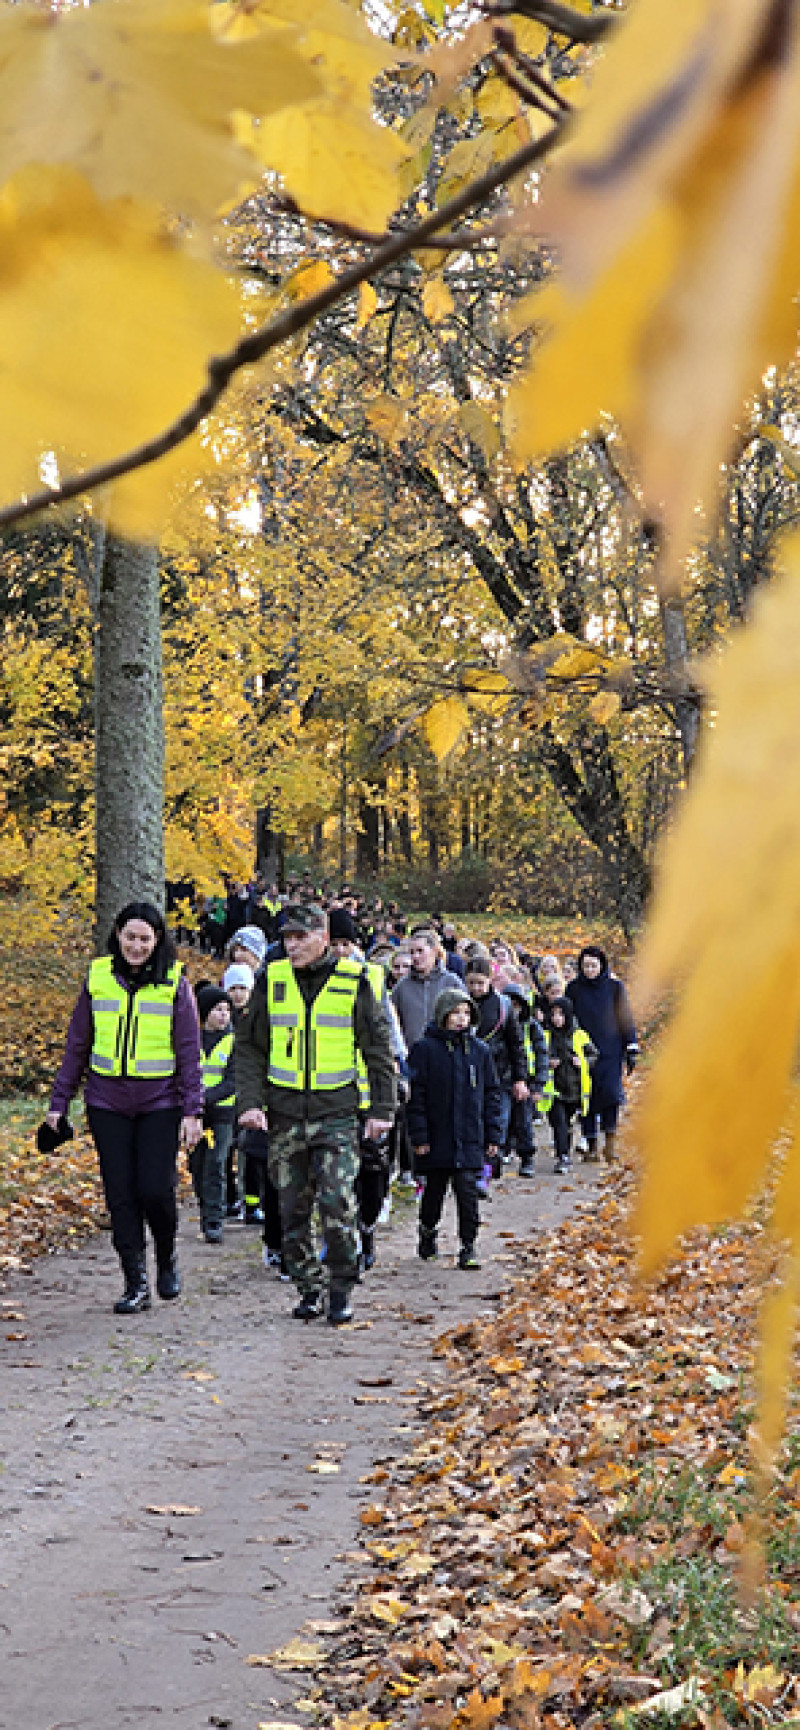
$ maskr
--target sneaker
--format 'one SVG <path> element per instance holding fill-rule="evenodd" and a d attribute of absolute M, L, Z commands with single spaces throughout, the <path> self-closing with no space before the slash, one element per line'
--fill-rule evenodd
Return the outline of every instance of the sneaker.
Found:
<path fill-rule="evenodd" d="M 281 1252 L 271 1248 L 265 1243 L 262 1249 L 262 1258 L 263 1264 L 266 1269 L 280 1269 L 282 1261 Z"/>
<path fill-rule="evenodd" d="M 593 1141 L 589 1143 L 587 1140 L 585 1150 L 583 1153 L 583 1160 L 586 1162 L 597 1162 L 599 1158 L 597 1143 Z"/>
<path fill-rule="evenodd" d="M 361 1258 L 364 1270 L 367 1271 L 375 1265 L 375 1234 L 373 1228 L 361 1228 Z"/>
<path fill-rule="evenodd" d="M 248 1204 L 245 1205 L 245 1224 L 263 1224 L 264 1217 L 263 1210 L 260 1205 Z"/>
<path fill-rule="evenodd" d="M 226 1212 L 226 1216 L 229 1221 L 234 1222 L 243 1223 L 245 1212 L 245 1205 L 241 1200 L 227 1206 Z"/>
<path fill-rule="evenodd" d="M 223 1233 L 221 1225 L 209 1225 L 204 1228 L 203 1236 L 206 1243 L 211 1244 L 221 1244 L 223 1240 Z"/>
<path fill-rule="evenodd" d="M 479 1271 L 481 1267 L 473 1246 L 469 1246 L 463 1245 L 460 1250 L 458 1260 L 458 1266 L 460 1270 L 469 1271 L 473 1270 Z"/>
<path fill-rule="evenodd" d="M 328 1323 L 334 1326 L 346 1324 L 352 1320 L 353 1313 L 349 1293 L 346 1289 L 331 1287 L 329 1295 L 328 1312 Z"/>
<path fill-rule="evenodd" d="M 523 1178 L 533 1178 L 535 1174 L 534 1159 L 531 1157 L 520 1160 L 519 1171 L 519 1176 Z"/>
<path fill-rule="evenodd" d="M 435 1231 L 424 1227 L 420 1227 L 418 1242 L 418 1255 L 422 1260 L 436 1259 L 438 1255 L 437 1235 Z"/>
<path fill-rule="evenodd" d="M 294 1318 L 306 1321 L 320 1317 L 323 1313 L 323 1306 L 322 1293 L 312 1290 L 302 1294 L 299 1301 L 293 1309 L 292 1314 Z"/>
<path fill-rule="evenodd" d="M 571 1167 L 571 1161 L 569 1157 L 554 1161 L 554 1170 L 556 1174 L 563 1174 L 569 1171 Z"/>

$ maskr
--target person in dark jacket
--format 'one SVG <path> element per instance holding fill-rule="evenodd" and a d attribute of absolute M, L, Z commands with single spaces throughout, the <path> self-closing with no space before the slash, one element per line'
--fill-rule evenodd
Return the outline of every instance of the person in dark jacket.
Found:
<path fill-rule="evenodd" d="M 520 1161 L 519 1172 L 521 1177 L 533 1177 L 535 1169 L 534 1113 L 543 1098 L 549 1075 L 549 1065 L 547 1041 L 542 1026 L 534 1013 L 531 992 L 522 985 L 510 981 L 503 994 L 512 1002 L 520 1024 L 526 1056 L 529 1097 L 513 1101 L 510 1128 Z"/>
<path fill-rule="evenodd" d="M 155 1243 L 158 1295 L 165 1300 L 178 1298 L 181 1287 L 175 1252 L 177 1224 L 177 1158 L 180 1144 L 190 1152 L 202 1135 L 203 1093 L 199 1025 L 194 993 L 177 964 L 161 911 L 146 901 L 131 901 L 118 913 L 108 943 L 108 953 L 93 962 L 72 1013 L 63 1060 L 54 1084 L 46 1125 L 56 1130 L 86 1074 L 85 1100 L 90 1129 L 97 1149 L 114 1242 L 125 1279 L 125 1290 L 113 1307 L 117 1314 L 133 1314 L 149 1309 L 151 1301 L 146 1262 L 145 1222 Z"/>
<path fill-rule="evenodd" d="M 549 1004 L 546 1013 L 546 1025 L 549 1051 L 550 1081 L 544 1097 L 548 1103 L 548 1116 L 554 1135 L 555 1170 L 558 1174 L 569 1169 L 572 1128 L 572 1120 L 585 1106 L 590 1096 L 590 1071 L 596 1056 L 596 1049 L 586 1033 L 577 1028 L 573 1007 L 565 995 Z"/>
<path fill-rule="evenodd" d="M 196 996 L 201 1028 L 202 1065 L 204 1093 L 204 1135 L 193 1150 L 189 1161 L 193 1184 L 200 1208 L 202 1230 L 206 1243 L 217 1244 L 222 1242 L 225 1211 L 227 1162 L 232 1143 L 235 1117 L 235 1084 L 234 1041 L 231 1000 L 225 991 L 210 983 L 197 987 Z"/>
<path fill-rule="evenodd" d="M 500 1159 L 506 1146 L 513 1103 L 529 1100 L 529 1090 L 527 1082 L 528 1062 L 522 1028 L 509 999 L 494 989 L 492 961 L 484 956 L 474 955 L 468 959 L 466 970 L 466 987 L 475 1007 L 477 1017 L 475 1028 L 478 1037 L 488 1044 L 493 1056 L 502 1092 L 502 1107 L 504 1115 L 503 1131 L 499 1139 Z M 493 1174 L 488 1170 L 484 1174 L 484 1183 Z M 495 1175 L 500 1175 L 496 1166 Z"/>
<path fill-rule="evenodd" d="M 578 1021 L 597 1049 L 598 1057 L 592 1072 L 592 1085 L 589 1109 L 583 1121 L 583 1130 L 587 1145 L 587 1158 L 597 1158 L 598 1127 L 604 1131 L 604 1156 L 608 1162 L 614 1158 L 619 1110 L 624 1100 L 622 1074 L 624 1065 L 629 1075 L 634 1071 L 639 1049 L 632 1011 L 623 981 L 611 974 L 606 953 L 599 947 L 590 943 L 580 951 L 577 976 L 566 986 L 566 994 L 574 1009 Z"/>
<path fill-rule="evenodd" d="M 434 1020 L 409 1054 L 410 1096 L 407 1112 L 408 1133 L 425 1185 L 420 1205 L 418 1253 L 424 1261 L 437 1255 L 437 1230 L 448 1185 L 452 1186 L 456 1200 L 460 1241 L 459 1268 L 476 1268 L 475 1242 L 480 1224 L 478 1186 L 485 1160 L 496 1157 L 504 1124 L 502 1095 L 492 1054 L 487 1045 L 470 1031 L 476 1012 L 468 994 L 460 987 L 445 989 L 436 1000 Z"/>

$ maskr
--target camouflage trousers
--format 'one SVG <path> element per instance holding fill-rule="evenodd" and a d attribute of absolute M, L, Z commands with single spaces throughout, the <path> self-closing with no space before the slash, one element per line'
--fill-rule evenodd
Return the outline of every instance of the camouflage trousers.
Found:
<path fill-rule="evenodd" d="M 330 1285 L 348 1290 L 358 1279 L 359 1238 L 355 1184 L 359 1165 L 358 1124 L 354 1115 L 312 1119 L 270 1131 L 269 1175 L 279 1194 L 284 1256 L 289 1275 L 302 1293 L 320 1290 L 323 1280 L 318 1227 L 324 1243 Z"/>

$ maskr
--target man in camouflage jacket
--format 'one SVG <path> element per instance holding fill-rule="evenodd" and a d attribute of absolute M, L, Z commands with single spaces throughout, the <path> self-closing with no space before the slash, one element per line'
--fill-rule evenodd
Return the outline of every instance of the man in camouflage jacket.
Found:
<path fill-rule="evenodd" d="M 330 952 L 327 916 L 317 904 L 290 904 L 283 911 L 281 929 L 286 959 L 270 961 L 258 975 L 248 1009 L 236 1029 L 236 1084 L 240 1126 L 269 1131 L 269 1173 L 279 1192 L 285 1264 L 301 1295 L 293 1315 L 307 1321 L 323 1312 L 323 1270 L 314 1233 L 314 1208 L 319 1210 L 329 1282 L 328 1320 L 336 1325 L 351 1319 L 350 1291 L 358 1276 L 358 1238 L 355 1182 L 359 1164 L 359 1084 L 354 1072 L 338 1085 L 323 1082 L 316 1048 L 325 1039 L 325 1024 L 352 1019 L 352 1033 L 343 1033 L 353 1058 L 360 1056 L 368 1084 L 370 1105 L 364 1133 L 377 1141 L 392 1125 L 396 1101 L 395 1070 L 387 1016 L 374 994 L 365 969 L 337 958 Z M 323 1014 L 317 1001 L 324 992 L 326 1009 L 333 1004 L 342 1014 Z M 320 1017 L 315 1031 L 311 1020 Z"/>

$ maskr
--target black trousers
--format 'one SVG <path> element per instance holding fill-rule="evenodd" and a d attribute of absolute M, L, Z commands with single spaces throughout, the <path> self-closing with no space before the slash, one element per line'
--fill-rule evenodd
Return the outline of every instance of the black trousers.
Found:
<path fill-rule="evenodd" d="M 569 1105 L 556 1094 L 548 1113 L 549 1120 L 553 1130 L 555 1154 L 556 1160 L 560 1161 L 568 1158 L 570 1151 L 572 1117 L 578 1109 L 577 1105 Z"/>
<path fill-rule="evenodd" d="M 462 1245 L 469 1248 L 473 1245 L 480 1226 L 479 1200 L 476 1186 L 481 1175 L 480 1171 L 460 1169 L 434 1169 L 425 1174 L 425 1185 L 420 1204 L 419 1221 L 421 1228 L 427 1231 L 435 1231 L 438 1226 L 448 1185 L 452 1185 L 456 1202 L 459 1236 Z M 419 1169 L 424 1167 L 426 1161 L 422 1157 L 417 1164 Z"/>
<path fill-rule="evenodd" d="M 177 1157 L 181 1113 L 179 1108 L 158 1110 L 131 1117 L 105 1109 L 90 1106 L 86 1112 L 98 1155 L 108 1211 L 111 1218 L 113 1242 L 126 1275 L 137 1267 L 145 1251 L 145 1223 L 150 1227 L 159 1267 L 167 1266 L 173 1254 L 177 1227 Z"/>
<path fill-rule="evenodd" d="M 362 1160 L 356 1182 L 360 1226 L 368 1230 L 376 1224 L 388 1192 L 390 1177 L 389 1169 L 379 1169 L 366 1165 Z"/>

